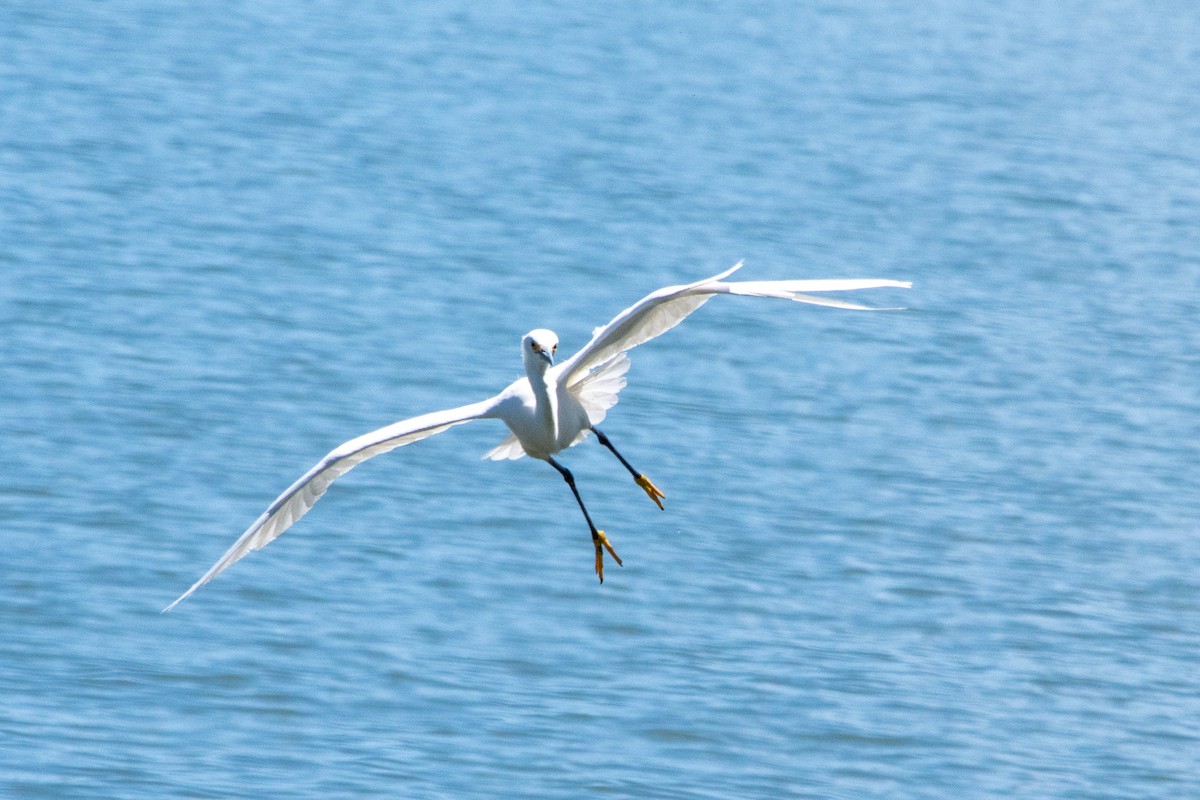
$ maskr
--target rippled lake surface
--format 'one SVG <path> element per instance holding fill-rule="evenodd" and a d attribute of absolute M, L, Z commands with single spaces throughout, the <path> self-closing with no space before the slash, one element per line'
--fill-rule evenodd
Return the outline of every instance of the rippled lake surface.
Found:
<path fill-rule="evenodd" d="M 0 795 L 9 798 L 441 797 L 835 798 L 1200 797 L 1200 324 L 1200 13 L 1192 4 L 941 2 L 911 10 L 890 3 L 602 4 L 118 3 L 13 4 L 0 11 L 0 380 Z M 542 462 L 480 462 L 505 430 L 480 422 L 369 462 L 344 478 L 303 522 L 165 616 L 158 612 L 197 578 L 282 489 L 339 442 L 402 417 L 485 398 L 520 373 L 518 338 L 533 326 L 557 329 L 566 352 L 647 291 L 712 274 L 745 257 L 744 279 L 871 276 L 914 280 L 912 291 L 871 292 L 870 301 L 909 309 L 874 315 L 741 298 L 717 298 L 677 330 L 641 348 L 606 433 L 668 496 L 661 513 L 594 441 L 562 456 L 626 563 L 597 585 L 587 533 L 563 481 Z"/>

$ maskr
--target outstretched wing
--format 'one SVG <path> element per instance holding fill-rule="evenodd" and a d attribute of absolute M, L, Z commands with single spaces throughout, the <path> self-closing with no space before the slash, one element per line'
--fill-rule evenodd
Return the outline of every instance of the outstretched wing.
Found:
<path fill-rule="evenodd" d="M 258 550 L 275 539 L 309 511 L 334 480 L 364 461 L 393 449 L 428 437 L 465 422 L 490 416 L 496 407 L 498 397 L 481 402 L 427 414 L 397 422 L 344 443 L 332 451 L 281 494 L 202 577 L 163 611 L 169 611 L 201 587 L 251 551 Z"/>
<path fill-rule="evenodd" d="M 869 307 L 834 299 L 812 296 L 816 293 L 886 287 L 909 288 L 911 283 L 881 279 L 834 279 L 733 282 L 721 282 L 745 263 L 740 262 L 720 274 L 691 284 L 665 287 L 654 292 L 621 313 L 606 325 L 596 330 L 591 340 L 579 351 L 556 368 L 560 374 L 560 380 L 571 386 L 583 379 L 592 370 L 618 355 L 671 329 L 715 295 L 725 294 L 778 298 L 819 305 L 858 310 L 874 310 Z"/>

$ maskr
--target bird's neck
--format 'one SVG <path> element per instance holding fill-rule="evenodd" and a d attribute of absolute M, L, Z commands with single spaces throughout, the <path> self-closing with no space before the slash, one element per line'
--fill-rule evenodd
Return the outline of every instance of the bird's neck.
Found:
<path fill-rule="evenodd" d="M 556 407 L 557 401 L 557 394 L 550 379 L 548 366 L 543 363 L 536 362 L 531 359 L 526 359 L 526 373 L 535 399 L 537 415 L 553 433 L 553 438 L 557 440 L 558 432 L 557 428 L 558 416 Z"/>

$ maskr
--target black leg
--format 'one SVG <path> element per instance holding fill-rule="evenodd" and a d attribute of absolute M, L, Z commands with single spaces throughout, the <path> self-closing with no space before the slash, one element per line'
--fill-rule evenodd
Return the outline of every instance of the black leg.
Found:
<path fill-rule="evenodd" d="M 606 435 L 594 426 L 591 430 L 595 433 L 599 442 L 613 453 L 620 462 L 630 473 L 634 477 L 635 481 L 647 494 L 650 498 L 661 509 L 665 508 L 661 501 L 665 496 L 645 475 L 635 470 L 632 466 L 616 449 Z"/>
<path fill-rule="evenodd" d="M 589 527 L 595 550 L 595 570 L 601 583 L 603 583 L 603 550 L 606 549 L 621 566 L 622 562 L 605 535 L 604 531 L 597 529 L 592 520 L 577 488 L 571 472 L 552 458 L 545 459 L 560 473 L 570 488 L 578 504 Z"/>

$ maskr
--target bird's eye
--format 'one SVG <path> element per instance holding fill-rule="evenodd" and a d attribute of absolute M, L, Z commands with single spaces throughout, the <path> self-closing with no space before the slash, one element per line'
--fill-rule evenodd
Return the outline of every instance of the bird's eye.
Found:
<path fill-rule="evenodd" d="M 551 349 L 552 353 L 556 352 L 557 348 L 557 344 L 556 344 L 551 347 Z"/>
<path fill-rule="evenodd" d="M 531 346 L 532 350 L 536 353 L 541 353 L 542 347 L 536 342 L 531 342 Z"/>

